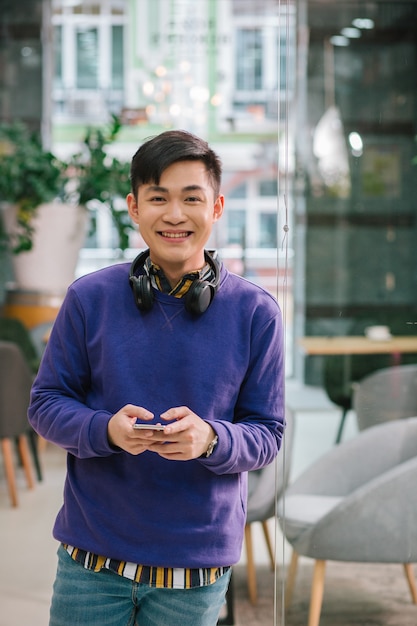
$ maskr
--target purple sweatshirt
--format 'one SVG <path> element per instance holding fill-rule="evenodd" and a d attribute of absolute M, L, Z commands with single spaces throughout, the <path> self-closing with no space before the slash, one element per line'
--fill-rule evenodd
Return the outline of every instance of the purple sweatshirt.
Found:
<path fill-rule="evenodd" d="M 200 316 L 193 316 L 186 311 L 182 300 L 157 291 L 152 311 L 140 312 L 136 307 L 128 280 L 129 264 L 119 264 L 83 277 L 73 283 L 58 314 L 32 391 L 29 420 L 39 435 L 68 451 L 68 468 L 64 491 L 64 503 L 55 521 L 54 536 L 57 540 L 107 557 L 145 565 L 190 568 L 226 566 L 236 563 L 240 558 L 246 512 L 246 471 L 260 468 L 273 460 L 279 450 L 284 426 L 284 365 L 282 320 L 277 302 L 266 291 L 222 268 L 220 286 L 210 308 Z M 154 412 L 156 422 L 160 414 L 171 407 L 186 406 L 211 424 L 220 439 L 211 457 L 185 461 L 166 460 L 149 451 L 135 456 L 108 445 L 107 424 L 112 415 L 129 402 Z"/>

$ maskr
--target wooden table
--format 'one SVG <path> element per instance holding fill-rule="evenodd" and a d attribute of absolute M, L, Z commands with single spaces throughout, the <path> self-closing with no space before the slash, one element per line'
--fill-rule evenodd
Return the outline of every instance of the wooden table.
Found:
<path fill-rule="evenodd" d="M 364 336 L 337 336 L 333 337 L 311 336 L 299 338 L 299 344 L 301 348 L 306 355 L 351 355 L 358 354 L 362 355 L 371 354 L 388 354 L 417 353 L 417 336 L 395 336 L 388 340 L 372 340 Z"/>
<path fill-rule="evenodd" d="M 344 356 L 343 383 L 346 393 L 351 393 L 352 380 L 351 379 L 351 356 L 359 355 L 391 354 L 393 357 L 393 365 L 398 365 L 401 361 L 401 354 L 408 353 L 417 353 L 417 336 L 394 336 L 386 340 L 374 340 L 364 336 L 336 336 L 332 337 L 318 336 L 308 336 L 299 338 L 298 342 L 303 353 L 309 356 L 333 356 L 337 355 Z M 347 411 L 344 409 L 336 438 L 336 443 L 340 443 Z"/>

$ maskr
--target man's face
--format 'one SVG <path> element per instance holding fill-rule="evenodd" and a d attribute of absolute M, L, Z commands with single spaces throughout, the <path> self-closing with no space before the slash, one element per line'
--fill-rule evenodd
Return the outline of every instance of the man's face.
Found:
<path fill-rule="evenodd" d="M 210 236 L 214 222 L 222 216 L 224 201 L 223 196 L 214 197 L 214 191 L 211 185 L 203 161 L 180 161 L 169 166 L 163 173 L 158 185 L 152 184 L 140 185 L 136 199 L 131 193 L 127 197 L 128 210 L 132 219 L 139 227 L 140 232 L 149 249 L 152 261 L 160 266 L 167 275 L 180 277 L 186 272 L 201 268 L 204 264 L 204 248 Z"/>

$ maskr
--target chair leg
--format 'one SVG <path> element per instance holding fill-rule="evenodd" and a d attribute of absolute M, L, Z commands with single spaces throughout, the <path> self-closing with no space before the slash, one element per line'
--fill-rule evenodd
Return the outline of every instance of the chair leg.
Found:
<path fill-rule="evenodd" d="M 415 578 L 414 573 L 413 564 L 409 563 L 405 563 L 403 564 L 406 577 L 408 583 L 412 598 L 412 602 L 417 605 L 417 590 Z"/>
<path fill-rule="evenodd" d="M 342 414 L 341 419 L 338 430 L 335 442 L 336 444 L 340 444 L 342 436 L 348 410 L 349 409 L 344 408 Z"/>
<path fill-rule="evenodd" d="M 270 559 L 271 569 L 273 572 L 275 569 L 275 556 L 270 537 L 267 521 L 263 519 L 262 524 L 262 526 L 265 539 Z"/>
<path fill-rule="evenodd" d="M 30 429 L 27 434 L 30 448 L 32 453 L 32 457 L 35 468 L 38 481 L 41 482 L 43 478 L 41 465 L 39 457 L 40 445 L 40 439 L 33 429 Z"/>
<path fill-rule="evenodd" d="M 47 447 L 47 440 L 42 437 L 39 436 L 38 445 L 38 449 L 40 454 L 43 454 L 45 451 Z"/>
<path fill-rule="evenodd" d="M 18 501 L 16 483 L 13 461 L 12 443 L 9 438 L 4 438 L 1 440 L 1 444 L 4 462 L 6 478 L 10 497 L 12 506 L 17 508 L 18 504 Z"/>
<path fill-rule="evenodd" d="M 288 570 L 286 582 L 285 597 L 285 610 L 288 610 L 291 605 L 296 576 L 297 572 L 298 560 L 298 555 L 293 548 L 291 560 Z"/>
<path fill-rule="evenodd" d="M 247 562 L 247 577 L 248 591 L 249 599 L 252 605 L 257 605 L 257 593 L 256 574 L 254 561 L 253 554 L 253 550 L 251 528 L 251 524 L 245 524 L 245 539 Z"/>
<path fill-rule="evenodd" d="M 310 605 L 308 626 L 319 626 L 324 587 L 324 583 L 326 560 L 316 560 L 315 563 L 312 583 Z"/>
<path fill-rule="evenodd" d="M 18 444 L 20 456 L 22 461 L 22 465 L 25 473 L 27 485 L 29 489 L 34 489 L 34 483 L 30 461 L 28 442 L 25 434 L 21 434 L 18 438 Z"/>

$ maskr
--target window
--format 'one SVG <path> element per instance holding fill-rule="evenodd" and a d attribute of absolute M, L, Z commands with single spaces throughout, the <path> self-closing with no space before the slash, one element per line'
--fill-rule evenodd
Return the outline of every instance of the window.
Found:
<path fill-rule="evenodd" d="M 276 122 L 277 118 L 286 119 L 286 102 L 292 98 L 295 81 L 295 12 L 288 6 L 284 21 L 278 20 L 277 16 L 256 14 L 253 6 L 254 15 L 236 15 L 237 23 L 235 34 L 235 50 L 233 106 L 236 114 L 242 120 L 246 117 L 258 123 Z"/>
<path fill-rule="evenodd" d="M 83 28 L 77 30 L 76 36 L 77 46 L 77 87 L 81 89 L 96 89 L 98 86 L 98 33 L 97 28 Z"/>
<path fill-rule="evenodd" d="M 259 218 L 259 247 L 264 248 L 277 248 L 277 213 L 260 213 Z"/>
<path fill-rule="evenodd" d="M 259 195 L 262 197 L 274 197 L 278 195 L 278 184 L 276 179 L 266 180 L 260 181 L 259 186 Z"/>
<path fill-rule="evenodd" d="M 122 90 L 124 85 L 123 75 L 124 67 L 123 40 L 123 26 L 116 25 L 118 26 L 112 26 L 112 88 Z"/>
<path fill-rule="evenodd" d="M 227 230 L 228 244 L 237 244 L 242 245 L 244 241 L 245 229 L 245 218 L 246 212 L 243 210 L 232 210 L 227 213 Z"/>
<path fill-rule="evenodd" d="M 63 83 L 62 76 L 62 26 L 56 26 L 54 30 L 54 78 L 55 88 L 61 88 Z"/>
<path fill-rule="evenodd" d="M 247 195 L 246 183 L 241 183 L 241 184 L 234 187 L 228 192 L 228 198 L 233 199 L 238 199 L 245 198 Z"/>
<path fill-rule="evenodd" d="M 237 30 L 236 66 L 237 70 L 236 85 L 238 90 L 247 91 L 254 91 L 262 89 L 262 31 L 259 29 L 252 29 L 246 28 Z"/>

